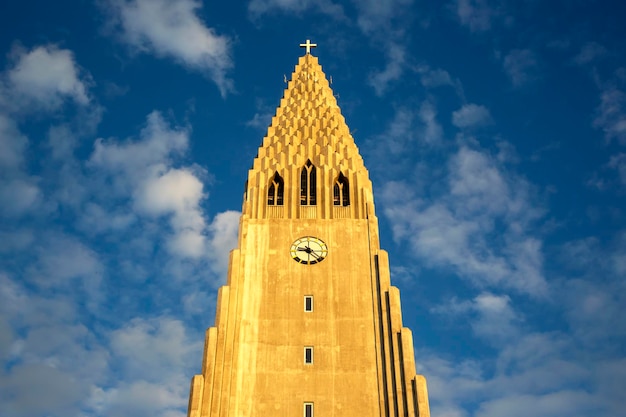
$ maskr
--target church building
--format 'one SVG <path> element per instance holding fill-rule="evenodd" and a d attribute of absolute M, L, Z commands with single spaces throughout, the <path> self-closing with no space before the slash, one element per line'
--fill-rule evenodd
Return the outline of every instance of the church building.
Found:
<path fill-rule="evenodd" d="M 416 374 L 412 332 L 403 326 L 399 290 L 391 285 L 387 251 L 380 249 L 378 221 L 375 213 L 372 185 L 360 154 L 317 58 L 310 53 L 313 45 L 307 39 L 304 54 L 299 60 L 248 174 L 239 228 L 238 247 L 231 252 L 226 285 L 219 289 L 215 324 L 207 330 L 200 374 L 192 377 L 188 417 L 430 417 L 425 377 Z"/>

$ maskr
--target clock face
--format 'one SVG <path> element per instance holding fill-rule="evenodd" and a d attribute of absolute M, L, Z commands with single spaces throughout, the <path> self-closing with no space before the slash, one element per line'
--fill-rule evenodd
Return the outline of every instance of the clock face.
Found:
<path fill-rule="evenodd" d="M 310 236 L 297 239 L 291 246 L 290 252 L 293 259 L 298 262 L 304 264 L 314 264 L 322 261 L 328 255 L 328 249 L 325 243 L 318 238 Z"/>

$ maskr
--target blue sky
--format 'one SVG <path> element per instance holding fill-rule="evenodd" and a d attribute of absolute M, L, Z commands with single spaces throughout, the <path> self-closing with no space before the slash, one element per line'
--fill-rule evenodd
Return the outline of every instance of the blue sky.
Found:
<path fill-rule="evenodd" d="M 203 331 L 213 323 L 216 289 L 225 282 L 228 251 L 235 245 L 244 180 L 301 50 L 297 45 L 309 38 L 320 46 L 312 52 L 319 57 L 373 180 L 383 247 L 390 252 L 394 284 L 401 288 L 404 324 L 413 331 L 418 370 L 428 378 L 433 417 L 624 416 L 623 388 L 626 384 L 626 323 L 624 316 L 626 264 L 626 6 L 618 1 L 363 0 L 254 0 L 243 2 L 203 2 L 199 0 L 29 1 L 0 4 L 0 403 L 0 415 L 8 417 L 63 416 L 185 416 L 190 377 L 200 370 Z"/>

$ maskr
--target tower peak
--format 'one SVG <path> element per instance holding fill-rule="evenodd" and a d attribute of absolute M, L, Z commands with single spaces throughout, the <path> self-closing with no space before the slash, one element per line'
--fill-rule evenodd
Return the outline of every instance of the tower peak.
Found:
<path fill-rule="evenodd" d="M 338 105 L 336 99 L 316 56 L 308 53 L 300 57 L 267 132 L 249 173 L 243 210 L 243 214 L 255 219 L 272 218 L 307 218 L 330 219 L 339 217 L 359 219 L 366 218 L 369 210 L 373 216 L 373 199 L 370 180 L 362 158 Z M 300 174 L 307 161 L 314 165 L 320 185 L 331 192 L 315 204 L 302 204 L 301 193 L 297 183 Z M 340 173 L 349 182 L 354 195 L 346 206 L 341 205 L 332 193 Z M 276 174 L 285 181 L 283 207 L 267 203 L 279 197 L 266 198 Z M 304 47 L 313 45 L 308 39 Z M 278 185 L 274 185 L 275 190 L 279 189 Z"/>

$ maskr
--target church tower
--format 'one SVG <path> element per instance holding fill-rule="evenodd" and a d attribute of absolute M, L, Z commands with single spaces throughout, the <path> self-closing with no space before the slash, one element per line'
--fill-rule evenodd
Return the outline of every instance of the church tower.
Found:
<path fill-rule="evenodd" d="M 227 284 L 219 289 L 215 324 L 206 333 L 201 374 L 192 378 L 188 417 L 395 417 L 408 416 L 430 417 L 425 378 L 416 374 L 411 330 L 403 327 L 399 291 L 390 284 L 388 254 L 379 247 L 378 221 L 375 214 L 372 186 L 368 173 L 317 58 L 310 53 L 311 44 L 307 39 L 305 55 L 300 58 L 248 174 L 239 229 L 238 247 L 231 252 Z"/>

